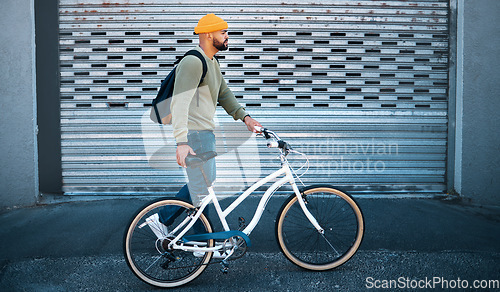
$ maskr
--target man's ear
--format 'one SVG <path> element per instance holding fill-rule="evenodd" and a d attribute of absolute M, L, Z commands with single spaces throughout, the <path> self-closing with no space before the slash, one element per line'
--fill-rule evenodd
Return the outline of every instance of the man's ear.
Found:
<path fill-rule="evenodd" d="M 200 40 L 205 39 L 211 39 L 211 37 L 209 33 L 201 33 L 199 34 L 198 35 Z"/>

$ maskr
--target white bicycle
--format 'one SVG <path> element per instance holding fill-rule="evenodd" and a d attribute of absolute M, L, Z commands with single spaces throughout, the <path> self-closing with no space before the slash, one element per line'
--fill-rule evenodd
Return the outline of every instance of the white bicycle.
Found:
<path fill-rule="evenodd" d="M 294 193 L 285 201 L 277 215 L 275 231 L 277 241 L 282 252 L 291 262 L 304 269 L 322 271 L 333 269 L 347 262 L 359 248 L 364 234 L 364 222 L 361 210 L 351 196 L 330 186 L 322 185 L 305 186 L 299 189 L 296 180 L 302 183 L 286 158 L 288 154 L 293 152 L 305 155 L 294 150 L 275 133 L 263 128 L 258 128 L 266 139 L 273 139 L 267 146 L 280 150 L 281 169 L 255 183 L 223 210 L 211 185 L 204 174 L 208 187 L 209 195 L 204 198 L 199 207 L 175 198 L 162 198 L 147 204 L 134 215 L 124 234 L 124 251 L 126 262 L 134 274 L 146 283 L 159 287 L 174 287 L 186 284 L 198 277 L 206 268 L 212 259 L 214 252 L 220 258 L 223 272 L 227 272 L 228 266 L 227 261 L 242 257 L 251 244 L 249 236 L 258 223 L 271 196 L 284 184 L 289 183 Z M 273 180 L 276 180 L 263 195 L 252 219 L 248 226 L 241 222 L 238 230 L 231 229 L 225 218 L 256 189 Z M 151 221 L 146 220 L 166 206 L 176 207 L 176 220 L 168 226 L 150 226 Z M 203 212 L 212 201 L 217 214 L 225 231 L 214 232 L 210 221 Z M 206 161 L 216 156 L 215 151 L 186 157 L 186 163 L 191 167 L 199 167 Z"/>

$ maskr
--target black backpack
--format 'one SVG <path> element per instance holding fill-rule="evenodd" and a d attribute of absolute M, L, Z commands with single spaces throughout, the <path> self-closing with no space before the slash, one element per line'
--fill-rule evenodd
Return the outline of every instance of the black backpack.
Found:
<path fill-rule="evenodd" d="M 171 124 L 172 119 L 172 115 L 170 109 L 170 105 L 172 100 L 172 96 L 175 82 L 175 76 L 176 66 L 175 66 L 167 76 L 162 82 L 160 88 L 156 97 L 152 102 L 152 108 L 150 113 L 150 117 L 153 122 L 160 124 Z M 198 86 L 202 83 L 206 74 L 207 70 L 207 65 L 203 55 L 199 51 L 195 50 L 191 50 L 186 52 L 184 56 L 175 62 L 174 65 L 178 64 L 183 58 L 189 55 L 193 55 L 199 58 L 202 62 L 203 70 L 201 78 Z"/>

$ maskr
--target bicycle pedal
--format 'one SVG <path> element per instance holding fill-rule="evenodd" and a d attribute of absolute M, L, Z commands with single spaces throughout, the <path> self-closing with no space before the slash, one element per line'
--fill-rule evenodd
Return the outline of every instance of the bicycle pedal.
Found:
<path fill-rule="evenodd" d="M 169 267 L 170 261 L 167 261 L 161 264 L 160 265 L 161 268 L 167 270 Z"/>
<path fill-rule="evenodd" d="M 238 230 L 240 230 L 240 231 L 244 229 L 246 226 L 245 219 L 243 217 L 239 217 L 238 220 L 239 226 Z"/>
<path fill-rule="evenodd" d="M 227 274 L 229 269 L 229 267 L 226 261 L 224 259 L 221 263 L 222 266 L 221 271 L 223 274 Z"/>

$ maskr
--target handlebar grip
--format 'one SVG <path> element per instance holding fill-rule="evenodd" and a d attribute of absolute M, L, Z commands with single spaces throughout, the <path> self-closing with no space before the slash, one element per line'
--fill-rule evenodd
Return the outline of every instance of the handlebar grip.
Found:
<path fill-rule="evenodd" d="M 272 142 L 268 142 L 267 145 L 268 148 L 277 148 L 279 147 L 279 143 L 276 141 L 270 141 Z"/>
<path fill-rule="evenodd" d="M 276 141 L 268 142 L 267 145 L 268 148 L 280 148 L 284 150 L 287 150 L 288 148 L 288 144 L 285 142 L 281 140 Z"/>
<path fill-rule="evenodd" d="M 268 130 L 266 128 L 258 126 L 254 126 L 254 129 L 259 133 L 263 134 L 266 139 L 270 139 L 272 137 L 269 134 Z"/>

